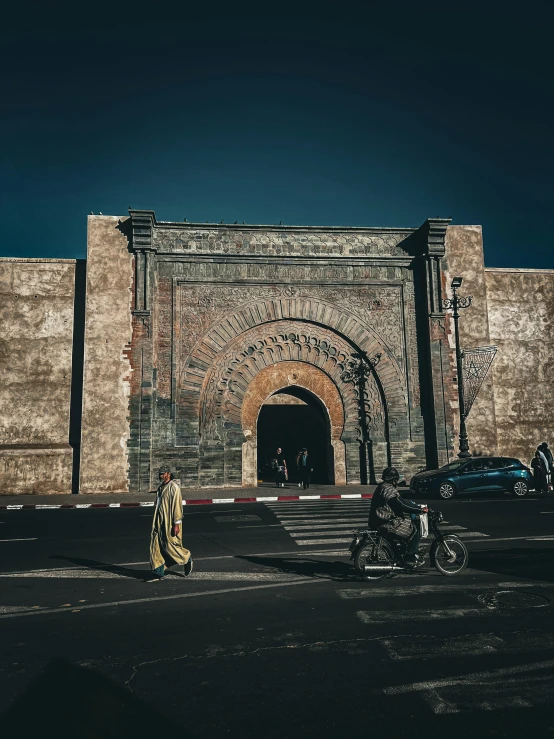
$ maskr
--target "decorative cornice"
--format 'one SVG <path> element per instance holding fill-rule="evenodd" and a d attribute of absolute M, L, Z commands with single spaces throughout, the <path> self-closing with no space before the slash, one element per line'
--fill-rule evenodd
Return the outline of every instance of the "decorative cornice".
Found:
<path fill-rule="evenodd" d="M 424 225 L 427 231 L 427 247 L 426 251 L 429 256 L 442 257 L 445 255 L 445 242 L 446 230 L 451 222 L 451 218 L 444 219 L 440 218 L 431 218 L 433 219 L 428 219 Z"/>
<path fill-rule="evenodd" d="M 132 246 L 135 251 L 155 251 L 153 244 L 153 229 L 156 224 L 155 212 L 150 210 L 138 210 L 128 209 L 132 224 Z"/>

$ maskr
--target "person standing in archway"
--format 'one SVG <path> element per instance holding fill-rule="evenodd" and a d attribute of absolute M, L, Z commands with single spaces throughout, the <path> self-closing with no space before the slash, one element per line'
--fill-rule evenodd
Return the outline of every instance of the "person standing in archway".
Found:
<path fill-rule="evenodd" d="M 302 485 L 304 490 L 308 489 L 310 484 L 310 475 L 313 470 L 310 466 L 311 462 L 309 458 L 307 448 L 303 448 L 299 454 L 296 461 Z"/>
<path fill-rule="evenodd" d="M 274 459 L 276 476 L 276 487 L 285 487 L 284 483 L 287 478 L 287 464 L 283 454 L 282 450 L 279 446 L 276 451 L 276 455 Z"/>

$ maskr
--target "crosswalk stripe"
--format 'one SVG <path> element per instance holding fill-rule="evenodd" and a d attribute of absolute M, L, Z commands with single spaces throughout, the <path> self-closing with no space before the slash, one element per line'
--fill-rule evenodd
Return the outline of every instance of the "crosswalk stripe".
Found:
<path fill-rule="evenodd" d="M 313 523 L 347 523 L 352 522 L 357 524 L 362 522 L 366 527 L 367 523 L 367 517 L 361 516 L 344 517 L 325 517 L 311 518 L 307 517 L 289 518 L 279 518 L 280 523 L 287 525 L 299 525 Z"/>
<path fill-rule="evenodd" d="M 284 529 L 299 546 L 308 546 L 312 544 L 343 544 L 350 543 L 351 539 L 342 538 L 349 528 L 358 529 L 367 527 L 367 516 L 370 502 L 351 503 L 338 501 L 334 502 L 311 501 L 307 503 L 303 502 L 267 504 L 268 509 L 272 511 Z M 454 533 L 462 539 L 472 540 L 489 539 L 490 535 L 482 532 L 468 531 L 467 527 L 443 521 L 440 530 L 446 534 L 450 532 Z M 341 538 L 316 538 L 319 537 L 332 537 L 333 534 Z"/>
<path fill-rule="evenodd" d="M 367 521 L 362 518 L 302 518 L 297 521 L 280 521 L 285 526 L 310 526 L 312 523 L 315 527 L 319 524 L 327 525 L 342 524 L 350 524 L 353 526 L 363 526 L 367 528 Z"/>
<path fill-rule="evenodd" d="M 352 529 L 353 527 L 360 526 L 359 522 L 351 522 L 347 523 L 342 523 L 308 524 L 288 526 L 287 524 L 284 528 L 287 531 L 318 530 L 327 529 Z"/>
<path fill-rule="evenodd" d="M 351 537 L 347 538 L 323 539 L 310 539 L 304 540 L 296 539 L 296 543 L 300 546 L 312 545 L 317 544 L 341 544 L 339 543 L 349 544 L 353 538 Z"/>
<path fill-rule="evenodd" d="M 336 529 L 335 531 L 331 530 L 330 531 L 324 530 L 317 530 L 312 533 L 305 531 L 298 532 L 296 531 L 289 532 L 290 536 L 295 539 L 305 537 L 312 538 L 320 536 L 334 536 Z M 339 534 L 345 534 L 346 532 L 340 530 Z M 353 537 L 351 536 L 347 541 L 351 541 Z"/>
<path fill-rule="evenodd" d="M 445 620 L 472 617 L 485 617 L 490 616 L 509 615 L 508 611 L 503 611 L 484 608 L 464 608 L 428 609 L 407 609 L 400 611 L 387 610 L 381 611 L 374 611 L 360 610 L 356 614 L 361 622 L 368 625 L 410 621 L 408 622 Z"/>

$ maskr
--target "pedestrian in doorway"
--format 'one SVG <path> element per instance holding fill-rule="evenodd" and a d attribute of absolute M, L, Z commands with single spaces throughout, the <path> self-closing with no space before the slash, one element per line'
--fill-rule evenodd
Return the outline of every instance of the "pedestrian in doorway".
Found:
<path fill-rule="evenodd" d="M 158 488 L 152 526 L 150 550 L 150 565 L 154 577 L 148 582 L 154 582 L 162 580 L 166 574 L 165 569 L 180 564 L 184 565 L 184 576 L 188 576 L 192 572 L 193 564 L 191 553 L 183 546 L 182 537 L 182 516 L 183 508 L 180 484 L 179 480 L 174 479 L 169 466 L 162 466 L 158 472 L 160 483 Z"/>
<path fill-rule="evenodd" d="M 546 495 L 548 491 L 548 468 L 546 458 L 542 452 L 537 448 L 534 458 L 531 462 L 531 466 L 533 470 L 535 488 L 535 492 Z"/>
<path fill-rule="evenodd" d="M 304 490 L 308 489 L 310 485 L 310 477 L 313 470 L 310 465 L 311 465 L 309 457 L 307 448 L 303 448 L 299 454 L 296 461 L 301 480 L 302 485 Z"/>
<path fill-rule="evenodd" d="M 548 479 L 547 478 L 548 492 L 552 491 L 554 482 L 554 459 L 551 451 L 546 441 L 543 441 L 538 447 L 538 449 L 542 454 L 545 459 L 547 467 Z"/>
<path fill-rule="evenodd" d="M 284 483 L 288 478 L 287 465 L 286 460 L 283 454 L 281 447 L 278 447 L 276 451 L 276 455 L 274 459 L 275 466 L 276 480 L 276 487 L 285 487 Z"/>

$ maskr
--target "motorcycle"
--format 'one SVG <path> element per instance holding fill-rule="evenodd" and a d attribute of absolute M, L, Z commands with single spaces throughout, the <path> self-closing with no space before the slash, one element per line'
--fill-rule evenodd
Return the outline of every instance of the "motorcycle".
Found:
<path fill-rule="evenodd" d="M 379 580 L 387 577 L 395 572 L 411 573 L 416 572 L 423 560 L 416 565 L 405 561 L 407 542 L 388 538 L 379 532 L 366 529 L 354 530 L 354 537 L 349 548 L 356 572 L 367 580 Z M 442 513 L 428 509 L 428 534 L 433 537 L 429 552 L 430 562 L 442 575 L 451 576 L 458 574 L 466 567 L 469 559 L 468 551 L 462 540 L 455 534 L 443 534 L 438 526 L 443 520 Z M 415 526 L 420 526 L 419 516 L 416 516 L 414 522 Z M 425 549 L 420 547 L 420 557 Z"/>

